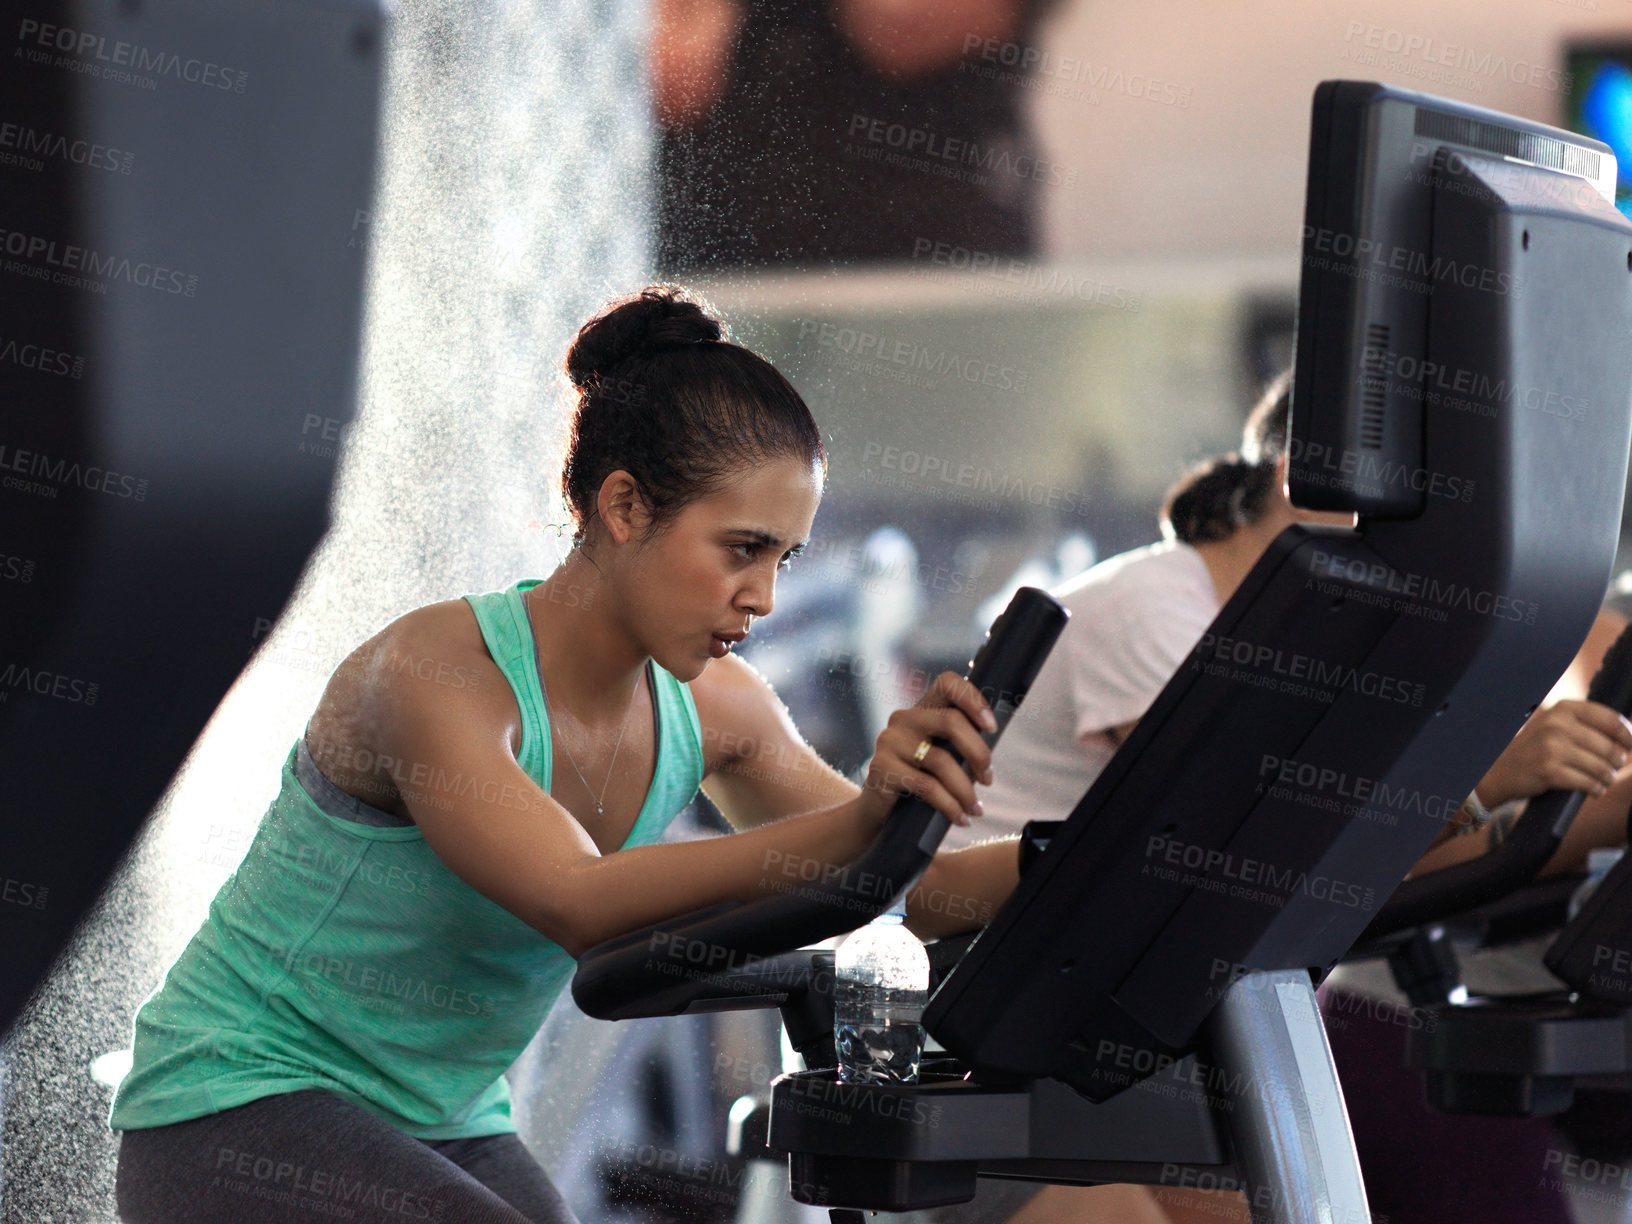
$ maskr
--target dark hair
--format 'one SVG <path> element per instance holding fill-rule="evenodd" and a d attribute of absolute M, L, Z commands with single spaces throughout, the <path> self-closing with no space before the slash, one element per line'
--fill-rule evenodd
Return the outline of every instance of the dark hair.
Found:
<path fill-rule="evenodd" d="M 676 288 L 658 285 L 612 303 L 581 328 L 567 356 L 564 370 L 578 392 L 562 474 L 562 493 L 576 526 L 574 544 L 581 544 L 594 517 L 599 489 L 609 473 L 621 469 L 633 475 L 652 520 L 648 537 L 693 501 L 714 492 L 745 467 L 775 457 L 792 457 L 826 470 L 826 455 L 817 426 L 799 393 L 767 360 L 728 339 L 725 328 L 698 303 Z"/>
<path fill-rule="evenodd" d="M 1191 544 L 1226 540 L 1242 527 L 1259 521 L 1274 489 L 1276 463 L 1286 450 L 1289 416 L 1291 371 L 1285 371 L 1269 384 L 1249 416 L 1243 431 L 1240 451 L 1216 457 L 1193 468 L 1168 491 L 1159 515 L 1164 535 Z"/>

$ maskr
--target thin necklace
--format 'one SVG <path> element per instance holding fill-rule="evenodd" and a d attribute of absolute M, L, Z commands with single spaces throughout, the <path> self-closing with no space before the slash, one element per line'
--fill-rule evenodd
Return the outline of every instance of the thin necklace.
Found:
<path fill-rule="evenodd" d="M 578 766 L 566 742 L 552 735 L 552 742 L 559 742 L 570 763 L 593 800 L 595 804 L 598 819 L 604 818 L 603 798 L 610 783 L 610 779 L 615 768 L 615 763 L 634 704 L 634 699 L 639 689 L 639 677 L 632 691 L 630 702 L 617 739 L 606 779 L 598 797 Z M 545 698 L 547 722 L 552 722 L 547 694 Z M 545 687 L 541 670 L 539 680 L 542 694 Z"/>
<path fill-rule="evenodd" d="M 634 697 L 639 688 L 638 678 L 616 743 L 606 779 L 601 789 L 600 796 L 596 796 L 577 764 L 565 741 L 560 741 L 563 749 L 568 756 L 570 763 L 594 801 L 598 818 L 604 818 L 604 809 L 602 801 L 609 785 L 622 739 L 632 712 Z"/>

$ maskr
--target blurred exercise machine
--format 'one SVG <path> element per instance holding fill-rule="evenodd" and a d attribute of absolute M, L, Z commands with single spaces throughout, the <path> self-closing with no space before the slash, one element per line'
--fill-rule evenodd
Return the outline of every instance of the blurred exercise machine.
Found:
<path fill-rule="evenodd" d="M 0 1034 L 9 1028 L 93 903 L 267 629 L 278 617 L 328 523 L 336 457 L 354 408 L 366 246 L 373 192 L 384 11 L 372 0 L 295 0 L 295 4 L 41 0 L 13 19 L 0 100 L 5 121 L 0 256 L 0 766 L 6 789 L 0 812 Z"/>

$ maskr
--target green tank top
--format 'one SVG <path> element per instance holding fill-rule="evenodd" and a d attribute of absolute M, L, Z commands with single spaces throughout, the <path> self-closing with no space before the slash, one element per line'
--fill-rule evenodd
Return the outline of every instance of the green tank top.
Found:
<path fill-rule="evenodd" d="M 313 773 L 315 798 L 297 777 L 298 738 L 283 764 L 281 785 L 239 867 L 215 895 L 203 924 L 134 1017 L 133 1066 L 116 1091 L 108 1124 L 118 1130 L 159 1126 L 228 1109 L 267 1096 L 308 1088 L 326 1089 L 423 1140 L 470 1137 L 514 1131 L 505 1071 L 530 1041 L 571 975 L 575 963 L 560 946 L 463 882 L 439 860 L 416 827 L 351 798 L 352 816 L 334 815 L 339 789 Z M 549 727 L 533 641 L 521 594 L 539 580 L 525 580 L 508 589 L 468 596 L 490 653 L 515 693 L 523 724 L 518 764 L 546 792 L 552 779 Z M 657 747 L 655 778 L 624 848 L 655 842 L 696 793 L 703 772 L 700 725 L 689 689 L 654 662 L 648 665 L 656 707 Z M 495 784 L 473 776 L 467 784 L 475 792 Z"/>

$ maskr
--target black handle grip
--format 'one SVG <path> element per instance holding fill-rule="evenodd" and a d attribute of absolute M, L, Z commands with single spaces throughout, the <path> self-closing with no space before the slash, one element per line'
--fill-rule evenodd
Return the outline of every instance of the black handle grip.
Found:
<path fill-rule="evenodd" d="M 582 954 L 572 985 L 573 998 L 585 1013 L 604 1020 L 675 1014 L 746 989 L 744 973 L 764 958 L 850 931 L 884 911 L 927 866 L 949 825 L 939 812 L 917 796 L 900 796 L 871 846 L 856 861 L 809 883 L 796 882 L 796 890 L 747 902 L 726 903 L 672 918 L 602 943 Z M 966 674 L 990 703 L 999 725 L 982 738 L 994 745 L 1043 665 L 1070 614 L 1045 591 L 1021 587 L 994 624 Z"/>
<path fill-rule="evenodd" d="M 1552 790 L 1531 798 L 1508 839 L 1481 857 L 1408 880 L 1396 890 L 1361 937 L 1360 944 L 1486 905 L 1531 882 L 1557 851 L 1585 797 L 1584 792 Z M 1587 699 L 1612 707 L 1624 715 L 1632 715 L 1632 628 L 1630 624 L 1613 643 L 1589 687 Z"/>
<path fill-rule="evenodd" d="M 996 716 L 997 729 L 981 735 L 988 746 L 994 746 L 1029 690 L 1070 615 L 1058 601 L 1038 588 L 1022 587 L 992 625 L 964 675 L 981 692 Z M 911 882 L 934 853 L 950 825 L 944 816 L 921 797 L 902 795 L 887 818 L 886 827 L 907 821 L 921 830 L 918 840 L 925 859 L 899 883 L 887 902 L 874 912 L 883 912 Z M 945 750 L 961 765 L 962 754 L 944 738 L 933 737 L 932 744 Z"/>

